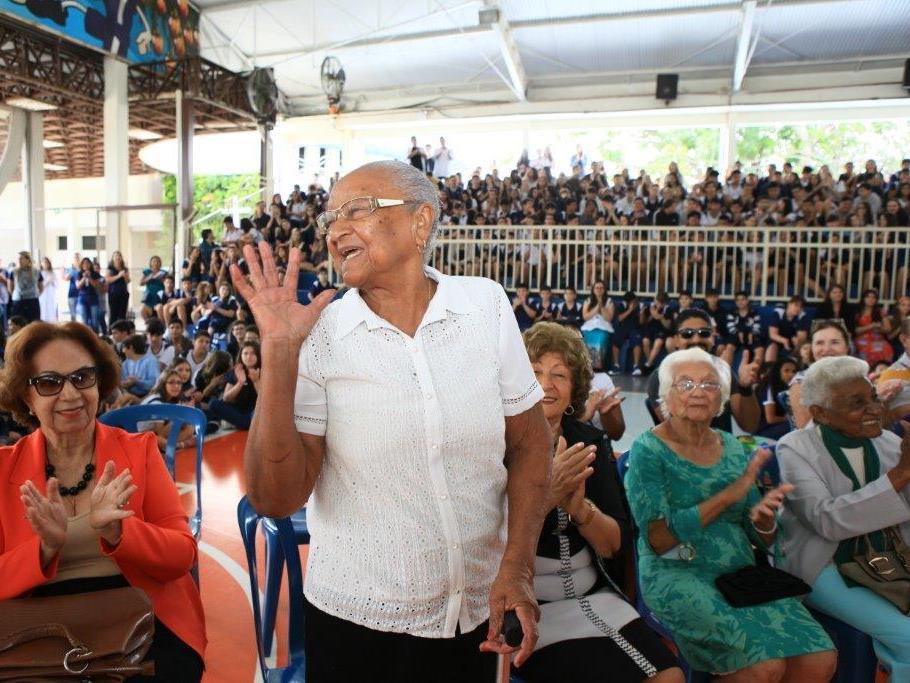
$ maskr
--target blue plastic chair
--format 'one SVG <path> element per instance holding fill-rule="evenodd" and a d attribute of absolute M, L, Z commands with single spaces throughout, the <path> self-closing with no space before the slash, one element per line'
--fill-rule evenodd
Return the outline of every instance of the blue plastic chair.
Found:
<path fill-rule="evenodd" d="M 259 662 L 263 678 L 266 683 L 305 681 L 305 619 L 303 599 L 303 581 L 297 546 L 296 536 L 289 518 L 274 519 L 260 516 L 245 496 L 239 501 L 237 510 L 238 522 L 246 554 L 250 583 L 255 632 Z M 261 520 L 267 548 L 270 542 L 279 548 L 284 556 L 287 568 L 289 595 L 288 641 L 289 661 L 287 667 L 270 669 L 266 664 L 267 651 L 264 647 L 262 636 L 262 622 L 260 606 L 258 572 L 255 536 Z"/>
<path fill-rule="evenodd" d="M 196 439 L 196 511 L 189 521 L 189 525 L 194 538 L 198 540 L 201 535 L 202 509 L 201 494 L 203 443 L 207 425 L 207 419 L 204 412 L 196 408 L 178 405 L 161 403 L 130 406 L 105 413 L 98 418 L 105 425 L 117 427 L 133 433 L 140 432 L 139 423 L 150 421 L 166 421 L 181 427 L 185 424 L 193 425 Z M 176 482 L 175 465 L 176 446 L 180 428 L 170 429 L 164 457 L 166 467 Z"/>
<path fill-rule="evenodd" d="M 836 673 L 831 683 L 874 683 L 878 666 L 878 659 L 874 652 L 872 641 L 870 636 L 837 619 L 819 611 L 809 608 L 810 614 L 823 626 L 830 636 L 838 651 L 838 664 Z"/>
<path fill-rule="evenodd" d="M 263 518 L 263 527 L 268 531 L 265 535 L 266 547 L 266 570 L 262 625 L 260 630 L 262 635 L 263 649 L 267 654 L 271 652 L 278 605 L 278 598 L 280 590 L 285 558 L 285 554 L 278 540 L 278 532 L 271 518 Z M 306 509 L 303 508 L 289 517 L 297 545 L 309 545 L 310 539 L 306 516 Z"/>

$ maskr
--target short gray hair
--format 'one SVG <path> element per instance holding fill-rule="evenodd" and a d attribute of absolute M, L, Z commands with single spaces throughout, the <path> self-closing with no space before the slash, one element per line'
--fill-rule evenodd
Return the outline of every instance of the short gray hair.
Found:
<path fill-rule="evenodd" d="M 437 236 L 441 209 L 438 190 L 422 171 L 410 164 L 395 160 L 383 160 L 368 163 L 356 168 L 358 172 L 376 173 L 388 178 L 401 192 L 401 199 L 429 205 L 432 210 L 432 223 L 430 232 L 424 252 L 426 261 L 428 260 Z"/>
<path fill-rule="evenodd" d="M 661 409 L 665 417 L 669 416 L 666 407 L 667 398 L 674 381 L 676 370 L 679 365 L 687 363 L 701 363 L 709 365 L 713 368 L 719 379 L 721 395 L 721 408 L 729 401 L 731 390 L 731 371 L 729 366 L 724 360 L 710 354 L 698 346 L 687 349 L 674 351 L 666 356 L 659 366 L 658 370 L 659 386 L 659 397 L 661 404 Z"/>
<path fill-rule="evenodd" d="M 802 383 L 800 401 L 803 406 L 809 407 L 814 405 L 830 409 L 835 387 L 845 382 L 861 378 L 868 380 L 869 366 L 866 361 L 850 356 L 839 356 L 822 358 L 811 365 L 807 371 Z"/>

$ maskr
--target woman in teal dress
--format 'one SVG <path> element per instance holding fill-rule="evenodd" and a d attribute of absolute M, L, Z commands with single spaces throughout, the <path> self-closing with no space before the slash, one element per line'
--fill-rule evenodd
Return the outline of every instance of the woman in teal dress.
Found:
<path fill-rule="evenodd" d="M 796 599 L 784 599 L 750 607 L 732 608 L 713 583 L 717 576 L 755 563 L 751 542 L 770 548 L 777 529 L 776 514 L 791 486 L 784 484 L 761 497 L 754 483 L 766 451 L 750 461 L 741 444 L 728 433 L 710 429 L 710 423 L 729 396 L 730 374 L 728 365 L 697 348 L 671 353 L 659 367 L 660 393 L 667 420 L 634 441 L 626 484 L 631 509 L 640 532 L 638 544 L 640 581 L 643 599 L 672 634 L 682 654 L 695 669 L 724 675 L 724 683 L 765 681 L 820 682 L 830 680 L 836 666 L 836 654 L 825 631 Z"/>

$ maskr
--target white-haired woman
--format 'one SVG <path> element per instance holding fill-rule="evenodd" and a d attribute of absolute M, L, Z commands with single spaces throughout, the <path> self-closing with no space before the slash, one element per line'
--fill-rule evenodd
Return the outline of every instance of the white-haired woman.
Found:
<path fill-rule="evenodd" d="M 903 440 L 882 428 L 885 409 L 868 379 L 869 366 L 865 361 L 851 357 L 828 357 L 810 366 L 802 385 L 801 401 L 811 412 L 813 425 L 786 435 L 776 448 L 783 478 L 795 485 L 780 520 L 783 531 L 784 568 L 805 580 L 813 589 L 805 601 L 811 606 L 854 626 L 872 637 L 876 654 L 889 670 L 892 681 L 910 681 L 910 618 L 877 594 L 842 577 L 837 567 L 865 549 L 865 535 L 877 550 L 885 549 L 884 529 L 895 526 L 905 542 L 910 541 L 910 441 L 907 428 Z"/>
<path fill-rule="evenodd" d="M 694 668 L 724 675 L 724 682 L 787 681 L 829 681 L 837 660 L 829 637 L 796 599 L 784 599 L 750 607 L 734 608 L 728 604 L 714 584 L 717 576 L 755 563 L 751 542 L 767 547 L 773 543 L 776 531 L 775 516 L 791 486 L 783 485 L 760 497 L 754 480 L 768 454 L 764 451 L 750 461 L 741 444 L 726 432 L 711 429 L 711 422 L 731 394 L 729 366 L 701 349 L 692 348 L 671 353 L 659 367 L 660 393 L 668 418 L 654 429 L 640 436 L 633 444 L 626 484 L 631 510 L 641 533 L 638 543 L 640 583 L 645 601 L 672 633 L 681 653 Z"/>

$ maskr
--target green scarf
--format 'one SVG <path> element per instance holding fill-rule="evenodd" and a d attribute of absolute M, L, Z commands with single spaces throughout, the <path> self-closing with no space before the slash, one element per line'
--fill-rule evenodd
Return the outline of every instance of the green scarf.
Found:
<path fill-rule="evenodd" d="M 876 451 L 871 439 L 866 438 L 858 439 L 847 437 L 833 430 L 826 425 L 820 425 L 820 430 L 823 441 L 828 452 L 842 473 L 849 478 L 855 491 L 860 488 L 860 484 L 854 471 L 842 449 L 847 448 L 862 448 L 866 482 L 872 482 L 880 477 L 880 462 Z M 860 536 L 843 540 L 839 544 L 834 558 L 837 565 L 851 561 L 858 552 L 865 552 L 866 548 L 864 539 Z M 880 551 L 888 549 L 887 539 L 883 531 L 879 530 L 868 534 L 873 547 Z M 858 585 L 848 579 L 844 579 L 850 585 Z"/>

